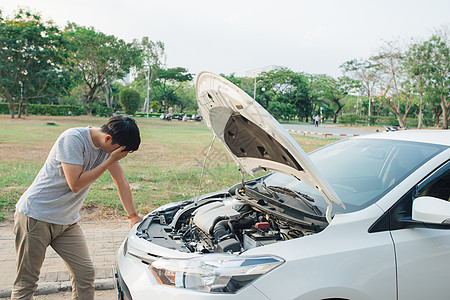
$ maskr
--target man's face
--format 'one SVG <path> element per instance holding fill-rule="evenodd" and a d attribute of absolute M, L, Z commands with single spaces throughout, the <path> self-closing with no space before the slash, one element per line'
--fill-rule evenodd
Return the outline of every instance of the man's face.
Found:
<path fill-rule="evenodd" d="M 112 144 L 111 147 L 111 151 L 109 152 L 104 151 L 107 153 L 110 153 L 114 151 L 120 147 L 122 147 L 120 145 L 116 144 Z"/>
<path fill-rule="evenodd" d="M 105 142 L 102 148 L 102 150 L 106 153 L 111 153 L 122 146 L 118 145 L 120 144 L 113 144 L 112 141 L 112 137 L 110 135 L 106 135 L 105 138 Z"/>

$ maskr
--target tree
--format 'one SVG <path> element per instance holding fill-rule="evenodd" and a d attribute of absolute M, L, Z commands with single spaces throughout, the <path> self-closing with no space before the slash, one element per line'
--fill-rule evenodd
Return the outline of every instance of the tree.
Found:
<path fill-rule="evenodd" d="M 442 126 L 443 129 L 448 129 L 449 107 L 450 103 L 449 99 L 450 95 L 450 49 L 444 37 L 434 34 L 431 38 L 423 43 L 424 52 L 427 62 L 424 66 L 425 70 L 424 75 L 425 83 L 426 87 L 425 88 L 428 94 L 433 95 L 432 98 L 438 99 L 442 112 L 443 125 Z"/>
<path fill-rule="evenodd" d="M 134 44 L 125 42 L 112 35 L 107 35 L 92 28 L 87 28 L 71 23 L 67 26 L 68 34 L 76 48 L 74 56 L 75 66 L 75 72 L 79 74 L 87 86 L 89 90 L 86 96 L 86 105 L 88 113 L 90 116 L 95 93 L 106 84 L 115 80 L 124 78 L 130 71 L 132 67 L 140 67 L 142 64 L 142 50 L 138 49 Z"/>
<path fill-rule="evenodd" d="M 0 96 L 8 101 L 11 118 L 15 117 L 14 106 L 15 101 L 19 103 L 18 118 L 21 117 L 23 101 L 27 102 L 43 100 L 48 97 L 55 97 L 66 92 L 70 82 L 70 78 L 63 68 L 69 61 L 70 48 L 69 41 L 61 30 L 51 22 L 44 22 L 39 14 L 19 9 L 13 18 L 3 18 L 0 10 Z"/>
<path fill-rule="evenodd" d="M 293 104 L 295 108 L 297 118 L 299 119 L 305 118 L 307 122 L 308 116 L 311 116 L 312 108 L 312 103 L 314 98 L 312 94 L 310 84 L 308 78 L 305 74 L 301 73 L 297 73 L 293 72 L 292 76 L 288 76 L 288 83 L 290 87 L 288 90 L 286 95 L 289 100 L 289 102 Z"/>
<path fill-rule="evenodd" d="M 240 88 L 241 88 L 243 80 L 243 78 L 241 77 L 237 77 L 235 73 L 232 73 L 228 75 L 222 73 L 218 74 L 234 84 Z"/>
<path fill-rule="evenodd" d="M 418 118 L 418 124 L 417 128 L 420 129 L 422 125 L 425 95 L 425 77 L 427 60 L 424 52 L 425 48 L 423 44 L 419 43 L 411 44 L 405 55 L 405 59 L 403 63 L 403 67 L 408 77 L 409 83 L 414 94 L 418 95 L 419 102 L 418 105 L 419 109 Z"/>
<path fill-rule="evenodd" d="M 132 115 L 140 108 L 141 104 L 140 97 L 139 93 L 129 88 L 126 88 L 121 90 L 119 96 L 120 100 L 119 100 L 122 107 L 126 115 Z"/>
<path fill-rule="evenodd" d="M 269 72 L 263 72 L 256 78 L 256 82 L 258 86 L 257 90 L 261 98 L 265 100 L 264 103 L 260 103 L 268 110 L 271 101 L 281 101 L 281 102 L 285 101 L 281 99 L 286 92 L 289 87 L 287 83 L 289 75 L 293 75 L 292 71 L 286 68 L 281 69 L 268 71 Z"/>
<path fill-rule="evenodd" d="M 275 118 L 279 120 L 281 119 L 288 120 L 294 118 L 296 115 L 296 109 L 293 103 L 280 102 L 275 100 L 270 102 L 268 110 L 273 116 Z"/>
<path fill-rule="evenodd" d="M 107 82 L 102 88 L 105 98 L 107 106 L 108 107 L 115 107 L 115 99 L 119 98 L 119 94 L 122 86 L 120 83 L 116 82 Z"/>
<path fill-rule="evenodd" d="M 379 80 L 377 67 L 374 63 L 369 60 L 360 60 L 354 59 L 344 63 L 340 67 L 343 71 L 344 75 L 355 80 L 359 83 L 361 94 L 366 96 L 368 100 L 368 116 L 370 117 L 373 113 L 374 108 L 373 106 L 375 90 L 375 86 L 377 85 Z"/>
<path fill-rule="evenodd" d="M 404 64 L 404 68 L 408 75 L 413 92 L 418 95 L 419 101 L 419 126 L 421 126 L 422 120 L 422 113 L 425 103 L 432 104 L 435 121 L 435 126 L 438 127 L 440 115 L 443 117 L 443 128 L 448 130 L 448 116 L 450 89 L 450 60 L 447 30 L 440 30 L 429 39 L 425 41 L 412 44 L 406 53 L 406 58 Z"/>
<path fill-rule="evenodd" d="M 439 95 L 438 95 L 431 90 L 432 91 L 427 92 L 426 95 L 427 102 L 431 104 L 434 118 L 434 127 L 438 128 L 440 125 L 440 117 L 442 114 L 442 109 L 440 105 L 440 100 Z"/>
<path fill-rule="evenodd" d="M 303 73 L 297 73 L 286 68 L 261 73 L 256 79 L 258 86 L 257 101 L 271 113 L 278 114 L 283 110 L 285 113 L 285 118 L 289 118 L 297 116 L 299 118 L 307 117 L 310 115 L 312 106 L 311 103 L 311 96 L 308 79 Z M 295 114 L 286 115 L 286 112 L 292 112 L 293 110 Z M 271 105 L 272 100 L 278 102 L 278 103 Z"/>
<path fill-rule="evenodd" d="M 180 100 L 179 95 L 175 92 L 181 88 L 183 83 L 191 81 L 193 79 L 193 75 L 189 73 L 187 69 L 182 67 L 177 67 L 175 68 L 161 69 L 159 72 L 159 76 L 155 82 L 153 91 L 156 99 L 158 99 L 164 108 L 165 109 L 172 106 L 180 105 Z"/>
<path fill-rule="evenodd" d="M 379 73 L 379 87 L 381 92 L 380 97 L 387 104 L 389 108 L 396 116 L 401 128 L 406 127 L 405 120 L 412 106 L 411 99 L 411 85 L 407 82 L 405 73 L 402 67 L 404 63 L 404 54 L 402 49 L 398 42 L 385 42 L 383 46 L 380 49 L 377 55 L 373 56 L 372 59 L 377 65 Z"/>
<path fill-rule="evenodd" d="M 196 111 L 198 107 L 197 101 L 196 100 L 195 87 L 192 81 L 185 81 L 180 84 L 180 88 L 176 90 L 176 93 L 179 99 L 178 103 L 181 113 L 185 110 L 192 110 Z"/>
<path fill-rule="evenodd" d="M 253 98 L 255 96 L 256 90 L 258 83 L 257 78 L 243 77 L 237 77 L 234 72 L 229 75 L 225 75 L 227 74 L 220 73 L 219 75 L 225 78 L 237 86 Z M 258 93 L 257 96 L 259 96 Z"/>
<path fill-rule="evenodd" d="M 135 40 L 133 42 L 137 48 L 141 50 L 143 54 L 143 64 L 141 70 L 140 68 L 141 74 L 145 72 L 145 79 L 146 83 L 145 88 L 145 97 L 144 110 L 147 110 L 149 108 L 150 98 L 150 88 L 153 82 L 157 77 L 160 70 L 165 67 L 166 63 L 166 59 L 165 48 L 164 43 L 160 41 L 153 42 L 147 37 L 143 37 L 141 41 Z"/>
<path fill-rule="evenodd" d="M 345 98 L 349 93 L 353 89 L 358 85 L 356 81 L 344 76 L 337 79 L 326 75 L 318 75 L 313 77 L 314 85 L 316 86 L 317 96 L 328 101 L 332 104 L 336 106 L 336 109 L 334 110 L 333 123 L 337 123 L 337 117 L 339 113 L 343 107 L 341 100 Z"/>

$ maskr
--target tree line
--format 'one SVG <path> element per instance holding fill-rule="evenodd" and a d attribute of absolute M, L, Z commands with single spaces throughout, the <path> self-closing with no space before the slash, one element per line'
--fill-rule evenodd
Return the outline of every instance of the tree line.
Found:
<path fill-rule="evenodd" d="M 88 115 L 100 105 L 115 109 L 121 104 L 129 107 L 128 99 L 134 99 L 134 110 L 140 109 L 157 111 L 164 110 L 171 106 L 183 111 L 196 109 L 193 74 L 183 67 L 167 68 L 164 42 L 153 41 L 146 37 L 128 43 L 112 35 L 107 35 L 92 28 L 69 23 L 62 29 L 49 21 L 43 21 L 39 14 L 20 9 L 11 18 L 0 16 L 0 98 L 8 103 L 12 117 L 14 117 L 14 105 L 18 105 L 19 117 L 29 103 L 57 104 L 80 104 L 86 107 Z M 434 126 L 448 129 L 450 84 L 450 60 L 449 33 L 446 26 L 436 30 L 429 38 L 422 40 L 415 39 L 407 43 L 397 40 L 383 43 L 371 57 L 349 60 L 341 65 L 342 76 L 334 77 L 324 74 L 309 74 L 284 68 L 261 73 L 256 78 L 238 77 L 233 73 L 228 75 L 222 74 L 253 97 L 277 119 L 308 121 L 315 115 L 337 122 L 338 118 L 348 115 L 370 118 L 393 115 L 401 127 L 405 127 L 408 116 L 417 119 L 417 127 L 421 128 L 426 120 L 433 120 Z M 125 85 L 119 82 L 131 74 L 135 77 L 131 84 Z"/>
<path fill-rule="evenodd" d="M 400 40 L 384 42 L 374 55 L 366 59 L 356 59 L 346 62 L 341 66 L 345 74 L 359 82 L 359 94 L 367 99 L 369 104 L 368 111 L 369 117 L 378 114 L 384 109 L 395 115 L 400 126 L 404 127 L 407 116 L 414 114 L 418 119 L 418 128 L 421 128 L 424 115 L 428 115 L 434 119 L 434 124 L 437 128 L 441 124 L 443 129 L 448 129 L 449 116 L 448 112 L 450 103 L 449 99 L 450 93 L 450 61 L 449 32 L 447 27 L 442 27 L 434 32 L 427 40 L 414 40 L 406 44 Z"/>
<path fill-rule="evenodd" d="M 309 74 L 301 72 L 295 72 L 287 68 L 283 68 L 262 73 L 254 79 L 222 74 L 252 96 L 276 118 L 285 120 L 298 119 L 308 122 L 312 116 L 320 114 L 336 123 L 338 117 L 344 114 L 364 115 L 370 119 L 379 116 L 394 115 L 400 127 L 406 127 L 406 120 L 410 115 L 417 119 L 417 127 L 422 128 L 424 117 L 434 120 L 434 126 L 448 129 L 450 97 L 450 60 L 449 33 L 447 27 L 442 27 L 425 40 L 414 40 L 408 43 L 397 40 L 383 43 L 373 56 L 366 59 L 354 59 L 343 63 L 340 67 L 343 75 L 336 78 L 323 74 Z"/>
<path fill-rule="evenodd" d="M 40 14 L 19 8 L 13 16 L 5 17 L 0 13 L 0 98 L 8 104 L 11 116 L 15 117 L 15 106 L 18 106 L 18 118 L 27 110 L 28 104 L 61 104 L 84 105 L 89 115 L 98 105 L 120 110 L 120 96 L 122 91 L 124 101 L 130 100 L 128 88 L 139 94 L 138 103 L 134 103 L 137 109 L 145 105 L 150 109 L 158 109 L 176 105 L 183 109 L 195 109 L 195 95 L 192 83 L 193 75 L 184 67 L 167 68 L 164 42 L 152 41 L 147 37 L 128 43 L 112 35 L 105 34 L 92 28 L 70 23 L 63 29 L 57 26 L 51 21 L 44 21 Z M 131 74 L 136 77 L 132 84 L 125 85 L 119 82 Z M 128 102 L 121 105 L 129 106 Z"/>

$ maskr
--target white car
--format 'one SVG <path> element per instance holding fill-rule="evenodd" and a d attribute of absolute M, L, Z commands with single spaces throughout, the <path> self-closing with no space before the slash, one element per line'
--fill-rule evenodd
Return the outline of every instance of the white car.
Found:
<path fill-rule="evenodd" d="M 272 172 L 259 178 L 237 184 L 229 189 L 162 206 L 146 216 L 142 222 L 134 226 L 119 250 L 116 280 L 120 299 L 324 299 L 450 299 L 450 241 L 450 131 L 436 130 L 385 132 L 343 140 L 317 150 L 307 155 L 278 122 L 250 97 L 231 83 L 212 73 L 203 72 L 197 77 L 197 97 L 200 110 L 205 122 L 231 155 L 243 174 L 264 170 Z"/>

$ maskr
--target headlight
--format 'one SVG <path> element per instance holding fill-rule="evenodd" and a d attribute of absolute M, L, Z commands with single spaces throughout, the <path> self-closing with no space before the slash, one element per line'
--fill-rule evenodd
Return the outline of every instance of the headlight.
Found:
<path fill-rule="evenodd" d="M 234 293 L 248 284 L 260 276 L 270 271 L 284 262 L 282 259 L 272 256 L 242 257 L 233 255 L 215 254 L 207 254 L 200 257 L 189 259 L 168 259 L 160 258 L 153 262 L 149 267 L 152 272 L 159 283 L 165 285 L 205 292 Z"/>

